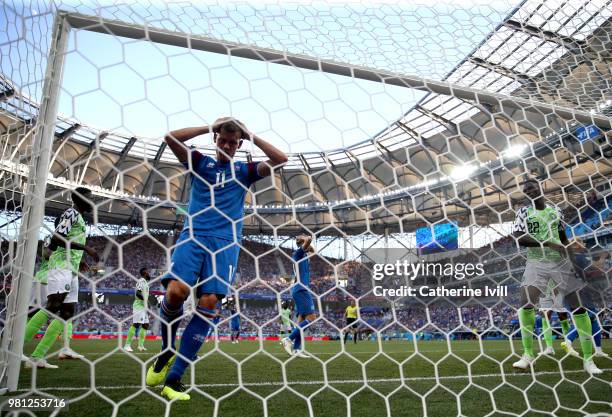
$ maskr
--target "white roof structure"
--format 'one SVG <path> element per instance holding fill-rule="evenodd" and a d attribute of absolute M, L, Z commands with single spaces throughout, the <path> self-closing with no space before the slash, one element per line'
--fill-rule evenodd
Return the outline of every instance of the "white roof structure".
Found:
<path fill-rule="evenodd" d="M 374 137 L 352 146 L 328 152 L 305 152 L 291 155 L 289 164 L 277 176 L 277 189 L 264 180 L 255 186 L 244 229 L 256 232 L 271 225 L 287 232 L 300 229 L 297 223 L 327 232 L 408 231 L 426 222 L 447 221 L 496 223 L 509 219 L 511 204 L 510 194 L 516 190 L 517 182 L 526 172 L 546 178 L 551 199 L 599 186 L 611 175 L 610 167 L 599 162 L 611 156 L 609 143 L 611 83 L 609 64 L 612 52 L 612 9 L 606 1 L 527 1 L 511 11 L 495 29 L 443 78 L 434 82 L 481 91 L 489 97 L 508 98 L 483 101 L 433 91 L 431 86 L 418 88 L 426 93 L 410 111 Z M 51 174 L 49 211 L 60 211 L 66 200 L 58 192 L 77 183 L 93 185 L 99 194 L 110 200 L 98 210 L 101 222 L 140 224 L 146 210 L 148 225 L 174 229 L 182 221 L 175 207 L 185 205 L 189 189 L 184 171 L 164 143 L 138 140 L 129 136 L 95 129 L 61 117 L 57 124 Z M 4 142 L 17 151 L 26 144 L 22 137 L 35 123 L 38 105 L 21 93 L 21 87 L 4 75 L 1 87 L 0 119 Z M 576 129 L 588 123 L 555 111 L 544 112 L 548 105 L 592 115 L 604 136 L 604 141 L 576 142 Z M 248 50 L 224 47 L 232 42 L 220 39 L 216 42 L 200 41 L 203 49 L 269 61 L 279 58 L 267 48 Z M 73 14 L 72 26 L 139 38 L 131 24 L 109 19 L 93 28 L 88 18 Z M 284 57 L 291 65 L 304 66 L 318 64 L 325 71 L 343 74 L 344 68 L 326 64 L 321 60 L 288 56 Z M 364 70 L 354 67 L 351 76 L 371 79 L 395 72 L 379 68 Z M 172 30 L 148 28 L 148 37 L 158 36 L 157 41 L 173 43 Z M 384 82 L 402 84 L 419 78 L 388 77 Z M 19 170 L 13 159 L 2 161 L 5 172 Z M 245 152 L 240 152 L 238 159 L 252 158 Z"/>

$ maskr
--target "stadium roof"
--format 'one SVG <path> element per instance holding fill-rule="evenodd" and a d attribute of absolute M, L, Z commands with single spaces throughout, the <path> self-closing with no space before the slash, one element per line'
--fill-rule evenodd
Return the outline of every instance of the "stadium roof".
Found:
<path fill-rule="evenodd" d="M 577 142 L 572 136 L 581 124 L 553 113 L 544 114 L 536 105 L 526 108 L 509 101 L 478 102 L 438 93 L 427 93 L 406 115 L 371 139 L 348 148 L 324 153 L 301 153 L 292 155 L 288 166 L 276 176 L 275 188 L 268 180 L 256 184 L 245 224 L 246 232 L 268 231 L 271 225 L 286 233 L 300 228 L 295 219 L 307 226 L 331 233 L 351 233 L 410 230 L 423 223 L 452 219 L 462 223 L 494 224 L 510 217 L 511 193 L 516 192 L 517 178 L 528 172 L 547 178 L 547 187 L 553 202 L 579 190 L 593 188 L 610 176 L 611 166 L 602 162 L 610 156 L 609 141 Z M 526 2 L 511 12 L 472 52 L 441 80 L 447 82 L 496 94 L 500 94 L 592 113 L 606 133 L 610 125 L 610 74 L 608 66 L 612 49 L 612 12 L 605 2 L 587 1 L 570 10 L 566 4 L 555 8 L 545 7 L 546 2 Z M 66 118 L 58 118 L 49 185 L 49 212 L 60 211 L 67 201 L 59 192 L 77 182 L 96 187 L 96 192 L 110 199 L 99 208 L 99 222 L 141 224 L 145 211 L 149 227 L 179 227 L 181 208 L 188 196 L 188 177 L 164 143 L 156 145 L 117 133 L 100 131 Z M 17 173 L 27 162 L 28 133 L 34 125 L 39 105 L 20 93 L 21 89 L 3 75 L 0 92 L 4 149 L 3 170 Z M 243 151 L 238 157 L 244 159 L 252 157 Z M 106 22 L 105 31 L 114 22 Z"/>

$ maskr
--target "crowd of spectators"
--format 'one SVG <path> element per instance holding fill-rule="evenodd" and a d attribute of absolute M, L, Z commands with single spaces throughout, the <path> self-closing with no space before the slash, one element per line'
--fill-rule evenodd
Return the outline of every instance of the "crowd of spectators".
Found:
<path fill-rule="evenodd" d="M 471 305 L 456 307 L 448 303 L 427 306 L 419 305 L 395 309 L 372 307 L 360 308 L 359 328 L 365 333 L 378 332 L 390 334 L 411 332 L 415 334 L 423 332 L 452 335 L 469 332 L 475 334 L 492 333 L 496 332 L 507 335 L 517 331 L 518 325 L 516 308 L 504 303 L 488 307 L 481 305 Z M 78 316 L 75 322 L 75 332 L 108 333 L 125 332 L 131 323 L 131 306 L 123 305 L 100 305 L 96 311 L 90 304 L 80 303 Z M 241 319 L 241 334 L 246 335 L 278 335 L 280 331 L 279 314 L 274 304 L 263 306 L 245 306 L 240 309 Z M 316 336 L 334 336 L 345 326 L 344 309 L 323 305 L 324 310 L 314 324 L 309 327 L 309 334 Z M 606 310 L 600 314 L 599 318 L 605 328 L 609 331 L 612 326 L 612 311 Z M 229 312 L 222 311 L 224 317 L 218 327 L 219 334 L 229 334 Z M 557 316 L 553 315 L 553 327 L 560 327 Z M 187 315 L 180 326 L 185 326 L 189 318 Z M 156 319 L 156 315 L 150 314 L 150 318 L 153 323 Z"/>
<path fill-rule="evenodd" d="M 394 310 L 376 308 L 362 309 L 360 326 L 367 330 L 442 332 L 446 333 L 464 331 L 481 333 L 490 329 L 508 333 L 517 329 L 516 308 L 500 302 L 489 308 L 477 304 L 458 308 L 446 305 L 412 306 Z M 133 289 L 141 266 L 155 271 L 151 285 L 151 290 L 163 290 L 158 278 L 170 265 L 170 248 L 174 242 L 173 235 L 144 235 L 95 236 L 88 239 L 89 244 L 97 249 L 102 261 L 99 265 L 90 265 L 104 270 L 104 273 L 86 272 L 80 280 L 81 288 L 110 288 Z M 325 311 L 309 331 L 314 335 L 332 334 L 344 325 L 343 311 L 334 309 L 338 301 L 347 304 L 350 297 L 361 298 L 365 293 L 367 299 L 371 298 L 372 281 L 371 277 L 372 265 L 355 261 L 346 261 L 317 255 L 311 261 L 311 291 L 319 296 Z M 281 292 L 288 298 L 294 268 L 290 249 L 244 239 L 238 262 L 236 287 L 242 296 L 269 296 L 273 299 Z M 454 252 L 449 258 L 435 259 L 439 263 L 484 263 L 485 276 L 500 281 L 512 276 L 518 281 L 525 263 L 525 255 L 512 236 L 507 236 L 489 245 L 475 250 Z M 96 332 L 113 332 L 125 330 L 130 321 L 131 305 L 100 305 L 97 311 L 87 304 L 80 303 L 81 314 L 77 317 L 75 331 Z M 259 325 L 263 334 L 277 334 L 279 330 L 278 313 L 275 306 L 257 307 L 251 305 L 243 307 L 243 333 L 257 333 Z M 566 217 L 575 222 L 588 223 L 588 219 L 598 213 L 608 213 L 609 200 L 593 198 L 588 203 L 590 207 L 584 212 L 568 211 Z M 612 315 L 608 309 L 600 318 L 605 327 L 612 325 Z M 608 257 L 600 267 L 610 271 L 612 259 Z M 2 255 L 8 253 L 7 242 L 2 240 L 0 248 Z M 10 285 L 9 275 L 3 275 L 4 287 Z M 220 331 L 224 331 L 227 323 L 220 325 Z M 125 320 L 119 327 L 118 323 Z"/>

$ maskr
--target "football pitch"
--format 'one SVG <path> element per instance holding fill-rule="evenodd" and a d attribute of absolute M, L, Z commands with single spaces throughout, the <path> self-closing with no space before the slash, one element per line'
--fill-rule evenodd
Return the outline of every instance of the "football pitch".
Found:
<path fill-rule="evenodd" d="M 75 360 L 59 362 L 55 357 L 50 362 L 61 366 L 56 370 L 21 370 L 20 394 L 27 392 L 35 375 L 38 390 L 71 400 L 68 409 L 59 415 L 97 417 L 114 415 L 123 416 L 161 416 L 167 412 L 173 416 L 263 416 L 266 409 L 269 416 L 288 417 L 315 415 L 320 416 L 421 416 L 547 415 L 570 416 L 612 412 L 610 401 L 612 393 L 612 359 L 596 358 L 596 364 L 606 372 L 598 378 L 588 378 L 579 359 L 564 356 L 557 341 L 555 359 L 543 357 L 537 360 L 533 373 L 513 371 L 511 364 L 519 358 L 512 351 L 520 352 L 520 342 L 488 341 L 418 342 L 418 352 L 413 342 L 395 341 L 348 343 L 344 354 L 339 341 L 307 342 L 306 346 L 314 359 L 290 358 L 277 342 L 242 341 L 237 346 L 226 342 L 208 342 L 202 349 L 193 375 L 186 375 L 182 381 L 187 385 L 192 380 L 191 401 L 167 404 L 159 396 L 160 388 L 144 388 L 145 370 L 161 342 L 147 341 L 147 352 L 128 354 L 118 349 L 117 340 L 74 340 L 71 347 L 86 356 L 86 361 Z M 611 352 L 612 342 L 605 340 L 603 349 Z M 34 343 L 28 343 L 25 352 L 33 350 Z M 48 411 L 35 415 L 49 415 Z"/>

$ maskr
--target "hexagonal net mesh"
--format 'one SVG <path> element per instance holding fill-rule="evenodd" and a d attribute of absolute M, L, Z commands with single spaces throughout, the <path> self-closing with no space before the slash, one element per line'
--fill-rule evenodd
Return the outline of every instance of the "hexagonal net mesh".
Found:
<path fill-rule="evenodd" d="M 0 80 L 1 173 L 0 250 L 3 409 L 34 409 L 23 400 L 57 399 L 46 406 L 69 415 L 157 415 L 186 412 L 182 400 L 208 415 L 466 415 L 585 414 L 609 411 L 610 274 L 612 238 L 610 226 L 610 11 L 605 1 L 411 4 L 261 3 L 91 5 L 87 2 L 2 4 Z"/>

